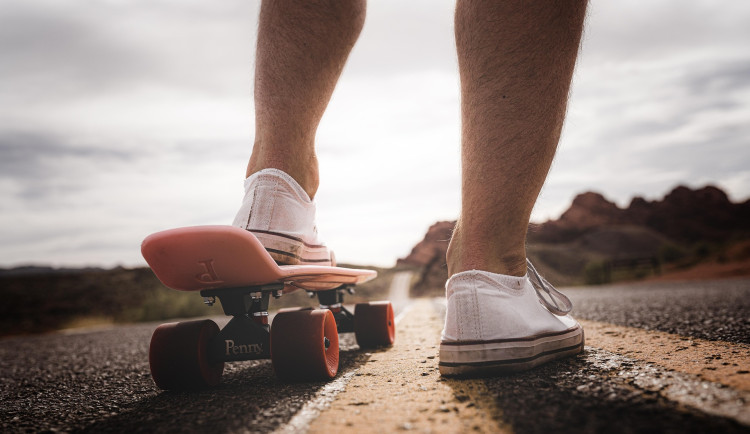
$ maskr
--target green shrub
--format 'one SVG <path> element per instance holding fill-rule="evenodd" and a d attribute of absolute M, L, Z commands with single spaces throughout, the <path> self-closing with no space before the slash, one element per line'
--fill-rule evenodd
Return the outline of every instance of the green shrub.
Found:
<path fill-rule="evenodd" d="M 659 257 L 663 263 L 675 263 L 685 258 L 687 254 L 684 248 L 681 247 L 672 243 L 667 243 L 662 245 L 659 249 Z"/>
<path fill-rule="evenodd" d="M 710 255 L 712 250 L 710 245 L 708 243 L 702 242 L 696 244 L 693 248 L 694 254 L 697 258 L 701 259 L 705 259 Z"/>
<path fill-rule="evenodd" d="M 588 263 L 587 263 L 584 269 L 584 280 L 587 285 L 597 285 L 602 284 L 609 283 L 611 279 L 604 263 L 597 261 L 593 261 Z"/>

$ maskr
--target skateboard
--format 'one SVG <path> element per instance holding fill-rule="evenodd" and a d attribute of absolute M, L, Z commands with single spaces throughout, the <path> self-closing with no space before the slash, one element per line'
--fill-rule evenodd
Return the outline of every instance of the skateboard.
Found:
<path fill-rule="evenodd" d="M 226 362 L 270 358 L 276 375 L 281 379 L 294 381 L 329 380 L 337 375 L 339 355 L 338 333 L 354 332 L 360 348 L 368 348 L 392 345 L 395 337 L 395 323 L 391 302 L 383 301 L 357 304 L 352 313 L 342 305 L 345 294 L 352 293 L 355 285 L 376 278 L 377 272 L 370 270 L 312 265 L 278 265 L 255 236 L 250 232 L 233 226 L 196 226 L 168 230 L 152 234 L 143 241 L 140 251 L 162 284 L 175 290 L 199 292 L 208 306 L 213 306 L 218 298 L 225 314 L 233 317 L 222 330 L 212 319 L 162 324 L 153 333 L 149 350 L 149 361 L 153 380 L 162 389 L 191 389 L 218 385 Z M 283 309 L 278 312 L 270 326 L 268 310 L 270 301 L 298 288 L 319 299 L 320 307 Z"/>

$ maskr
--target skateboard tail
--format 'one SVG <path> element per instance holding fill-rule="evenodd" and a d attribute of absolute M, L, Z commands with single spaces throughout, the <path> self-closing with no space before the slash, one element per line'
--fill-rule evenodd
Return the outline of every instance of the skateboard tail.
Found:
<path fill-rule="evenodd" d="M 259 285 L 282 282 L 290 286 L 313 291 L 331 289 L 344 284 L 358 284 L 372 279 L 378 274 L 374 271 L 325 266 L 303 265 L 278 266 L 254 234 L 243 229 L 230 226 L 198 226 L 167 230 L 150 235 L 142 243 L 141 250 L 144 257 L 160 281 L 170 288 L 185 291 L 196 291 L 205 289 Z"/>
<path fill-rule="evenodd" d="M 201 226 L 167 230 L 150 235 L 143 242 L 141 248 L 143 256 L 159 279 L 167 286 L 176 290 L 191 291 L 243 284 L 247 285 L 262 284 L 276 281 L 283 276 L 278 267 L 257 239 L 246 231 L 228 226 Z"/>

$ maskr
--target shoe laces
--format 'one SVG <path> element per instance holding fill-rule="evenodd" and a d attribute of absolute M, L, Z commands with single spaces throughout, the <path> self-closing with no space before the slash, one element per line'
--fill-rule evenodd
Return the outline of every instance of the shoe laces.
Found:
<path fill-rule="evenodd" d="M 556 315 L 563 316 L 567 315 L 572 309 L 572 303 L 569 298 L 559 291 L 543 277 L 537 271 L 529 259 L 526 259 L 529 272 L 529 278 L 534 288 L 541 303 L 551 312 Z"/>

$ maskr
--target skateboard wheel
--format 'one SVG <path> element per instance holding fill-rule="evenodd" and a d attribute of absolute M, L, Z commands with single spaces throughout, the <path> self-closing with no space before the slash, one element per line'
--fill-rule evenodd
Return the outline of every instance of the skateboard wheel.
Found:
<path fill-rule="evenodd" d="M 162 324 L 153 332 L 149 352 L 149 360 L 152 376 L 158 387 L 167 390 L 194 389 L 217 385 L 223 372 L 225 362 L 213 363 L 209 362 L 208 351 L 210 340 L 219 333 L 219 326 L 213 321 L 207 320 Z"/>
<path fill-rule="evenodd" d="M 335 319 L 332 313 L 326 309 L 317 309 L 313 310 L 299 310 L 282 312 L 277 314 L 273 321 L 271 329 L 271 357 L 275 373 L 281 380 L 328 380 L 334 377 L 338 371 L 339 353 L 339 343 Z"/>
<path fill-rule="evenodd" d="M 376 301 L 378 302 L 362 303 L 355 305 L 354 318 L 354 331 L 358 345 L 362 348 L 371 348 L 381 346 L 391 346 L 395 338 L 395 325 L 393 309 L 390 301 Z"/>

